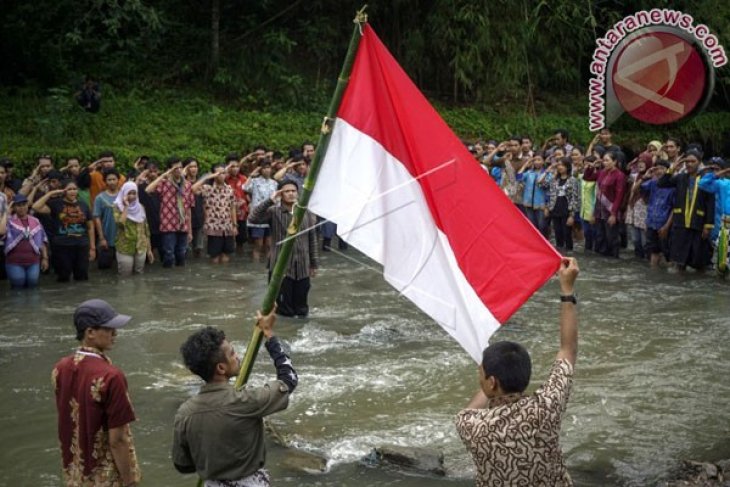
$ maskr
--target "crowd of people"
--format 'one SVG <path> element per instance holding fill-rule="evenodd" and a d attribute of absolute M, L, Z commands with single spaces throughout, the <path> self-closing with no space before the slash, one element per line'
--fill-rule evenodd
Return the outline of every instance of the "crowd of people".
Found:
<path fill-rule="evenodd" d="M 57 170 L 51 157 L 39 157 L 34 171 L 24 180 L 17 177 L 9 160 L 0 163 L 0 227 L 6 276 L 13 288 L 35 287 L 42 272 L 54 272 L 58 281 L 87 280 L 90 262 L 128 277 L 141 272 L 158 259 L 163 268 L 174 268 L 206 252 L 213 263 L 223 265 L 250 240 L 253 261 L 267 259 L 271 270 L 280 249 L 271 243 L 284 240 L 315 146 L 307 144 L 285 157 L 260 147 L 242 158 L 232 153 L 202 176 L 197 159 L 169 157 L 164 168 L 145 156 L 138 158 L 130 171 L 121 174 L 110 151 L 84 168 L 79 159 L 69 159 Z M 706 158 L 698 144 L 681 145 L 679 140 L 652 141 L 631 161 L 613 141 L 611 132 L 604 128 L 585 149 L 571 145 L 567 131 L 559 130 L 539 148 L 530 137 L 467 144 L 475 159 L 542 235 L 565 253 L 575 252 L 574 242 L 582 242 L 583 250 L 614 258 L 631 243 L 635 257 L 657 267 L 665 260 L 682 271 L 688 266 L 702 271 L 713 263 L 720 273 L 726 274 L 730 220 L 730 167 L 721 157 Z M 457 432 L 476 462 L 478 486 L 515 479 L 526 485 L 572 485 L 558 442 L 561 421 L 571 392 L 573 372 L 577 356 L 577 319 L 574 286 L 579 270 L 574 257 L 564 259 L 559 270 L 561 346 L 546 383 L 532 395 L 523 394 L 531 378 L 531 360 L 526 349 L 515 342 L 498 342 L 485 349 L 479 371 L 479 391 L 456 418 Z M 172 460 L 178 472 L 199 474 L 207 486 L 269 486 L 262 418 L 285 408 L 299 380 L 290 360 L 273 333 L 274 313 L 256 317 L 278 377 L 261 388 L 236 391 L 228 380 L 238 372 L 239 358 L 221 330 L 209 327 L 192 334 L 180 349 L 186 367 L 206 382 L 199 394 L 182 404 L 175 418 Z M 113 346 L 117 330 L 131 319 L 118 313 L 102 300 L 89 300 L 78 306 L 73 320 L 81 347 L 55 365 L 52 377 L 59 417 L 58 428 L 66 484 L 138 485 L 141 476 L 129 425 L 136 419 L 123 373 L 111 364 L 106 354 Z M 319 250 L 330 250 L 337 228 L 307 212 L 302 224 L 305 231 L 297 235 L 275 312 L 287 316 L 308 316 L 309 279 L 317 273 Z M 519 444 L 527 465 L 506 445 Z M 319 227 L 321 239 L 307 228 Z"/>
<path fill-rule="evenodd" d="M 567 130 L 559 129 L 538 148 L 530 136 L 514 136 L 503 142 L 492 141 L 469 144 L 469 149 L 511 200 L 546 238 L 553 236 L 554 245 L 561 251 L 574 251 L 574 241 L 583 241 L 583 250 L 614 258 L 631 245 L 635 257 L 656 267 L 666 263 L 681 271 L 691 267 L 701 272 L 713 264 L 719 275 L 727 276 L 728 234 L 730 226 L 730 164 L 720 157 L 706 157 L 700 144 L 690 143 L 683 146 L 680 140 L 669 136 L 664 142 L 650 141 L 629 161 L 623 148 L 614 143 L 612 132 L 605 127 L 594 136 L 587 148 L 571 144 Z"/>
<path fill-rule="evenodd" d="M 271 270 L 278 251 L 271 243 L 284 237 L 294 204 L 308 172 L 315 145 L 307 143 L 285 155 L 262 147 L 242 157 L 233 152 L 203 175 L 197 158 L 170 157 L 163 166 L 146 156 L 139 157 L 128 172 L 120 172 L 113 152 L 102 152 L 96 161 L 84 166 L 79 158 L 69 158 L 59 165 L 48 155 L 39 156 L 34 170 L 24 179 L 18 178 L 9 159 L 0 160 L 0 244 L 5 247 L 0 254 L 0 278 L 9 280 L 12 288 L 36 287 L 40 274 L 53 272 L 59 282 L 86 280 L 91 261 L 100 269 L 115 269 L 122 277 L 143 272 L 145 266 L 159 260 L 164 268 L 184 265 L 187 259 L 207 254 L 213 263 L 223 264 L 250 242 L 252 261 L 268 260 Z M 587 148 L 571 144 L 568 132 L 560 128 L 539 147 L 530 136 L 514 136 L 499 144 L 495 141 L 468 143 L 469 150 L 505 193 L 544 236 L 563 252 L 572 252 L 577 241 L 585 251 L 613 257 L 631 246 L 634 255 L 656 267 L 667 262 L 682 271 L 688 266 L 701 272 L 713 264 L 720 275 L 726 275 L 730 218 L 730 165 L 720 157 L 705 157 L 699 144 L 682 145 L 679 140 L 651 141 L 630 161 L 608 128 L 597 133 Z M 330 251 L 337 226 L 308 214 L 304 225 L 317 227 L 317 232 L 305 232 L 298 238 L 283 286 L 289 299 L 279 303 L 281 312 L 306 317 L 309 280 L 316 272 L 319 250 Z M 344 240 L 338 238 L 340 250 L 348 248 Z"/>
<path fill-rule="evenodd" d="M 291 150 L 288 160 L 279 152 L 272 152 L 260 147 L 243 157 L 230 153 L 223 163 L 213 165 L 209 174 L 201 175 L 198 161 L 194 158 L 169 157 L 164 167 L 146 156 L 139 157 L 128 172 L 122 173 L 112 152 L 103 152 L 96 161 L 83 168 L 79 158 L 70 158 L 57 170 L 51 156 L 39 156 L 34 170 L 23 180 L 14 175 L 12 161 L 5 159 L 0 162 L 0 224 L 1 246 L 0 278 L 9 280 L 12 288 L 31 288 L 38 285 L 41 273 L 54 273 L 58 282 L 87 281 L 92 261 L 101 270 L 116 269 L 119 275 L 126 277 L 142 273 L 145 267 L 159 259 L 163 268 L 185 265 L 187 258 L 202 256 L 204 249 L 214 264 L 225 264 L 235 252 L 242 253 L 247 242 L 251 244 L 253 262 L 267 260 L 271 270 L 279 249 L 272 245 L 272 236 L 278 241 L 284 238 L 314 150 L 313 144 L 305 143 L 300 150 Z M 308 315 L 307 294 L 318 264 L 318 244 L 315 232 L 305 232 L 295 240 L 292 259 L 286 271 L 278 301 L 279 314 L 300 317 Z M 333 232 L 330 225 L 322 225 L 323 251 L 329 251 Z M 303 228 L 316 226 L 316 219 L 307 212 Z"/>

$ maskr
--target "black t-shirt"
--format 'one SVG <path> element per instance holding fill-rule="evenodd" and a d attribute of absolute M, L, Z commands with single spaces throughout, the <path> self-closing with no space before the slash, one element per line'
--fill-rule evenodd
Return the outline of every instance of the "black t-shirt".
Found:
<path fill-rule="evenodd" d="M 138 184 L 138 197 L 140 202 L 144 207 L 151 234 L 159 234 L 160 220 L 160 204 L 159 193 L 155 192 L 152 194 L 147 193 L 146 190 L 148 183 Z"/>
<path fill-rule="evenodd" d="M 557 182 L 558 188 L 556 201 L 552 212 L 552 216 L 568 216 L 568 202 L 566 194 L 566 184 L 568 179 L 563 179 L 558 177 Z"/>
<path fill-rule="evenodd" d="M 87 222 L 92 220 L 91 213 L 86 203 L 80 201 L 70 203 L 60 198 L 56 200 L 52 200 L 47 203 L 51 211 L 50 216 L 52 226 L 54 230 L 52 239 L 52 243 L 56 245 L 77 246 L 89 245 L 89 236 L 87 230 Z"/>

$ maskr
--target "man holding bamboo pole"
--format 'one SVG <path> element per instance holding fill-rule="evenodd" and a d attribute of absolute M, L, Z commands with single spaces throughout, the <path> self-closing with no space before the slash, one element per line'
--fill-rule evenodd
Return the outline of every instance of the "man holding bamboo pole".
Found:
<path fill-rule="evenodd" d="M 298 377 L 289 358 L 284 352 L 281 344 L 272 331 L 276 318 L 273 310 L 267 316 L 257 313 L 257 327 L 266 339 L 265 346 L 277 370 L 277 380 L 269 382 L 262 387 L 237 390 L 228 380 L 238 374 L 240 366 L 238 355 L 221 330 L 209 326 L 191 335 L 181 348 L 185 366 L 206 381 L 198 394 L 187 401 L 179 408 L 175 421 L 172 457 L 175 468 L 182 473 L 197 472 L 207 487 L 266 487 L 270 485 L 269 472 L 264 469 L 266 454 L 264 439 L 263 417 L 287 408 L 290 395 L 297 386 Z"/>

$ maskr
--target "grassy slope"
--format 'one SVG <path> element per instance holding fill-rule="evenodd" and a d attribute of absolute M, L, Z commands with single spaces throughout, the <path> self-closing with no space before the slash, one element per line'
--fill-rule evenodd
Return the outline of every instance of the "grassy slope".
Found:
<path fill-rule="evenodd" d="M 221 160 L 227 152 L 248 150 L 259 144 L 282 150 L 298 145 L 305 140 L 316 141 L 324 110 L 320 112 L 292 111 L 263 112 L 247 110 L 197 94 L 181 91 L 167 90 L 152 94 L 143 94 L 134 91 L 122 94 L 106 93 L 100 114 L 87 114 L 74 104 L 70 92 L 54 91 L 44 98 L 34 94 L 0 93 L 0 156 L 8 156 L 21 165 L 28 164 L 40 153 L 48 153 L 60 158 L 78 154 L 86 161 L 93 159 L 101 150 L 112 149 L 123 164 L 127 164 L 143 153 L 162 160 L 173 154 L 181 156 L 195 155 L 205 164 Z M 460 137 L 473 140 L 478 137 L 501 139 L 513 133 L 528 133 L 541 142 L 556 127 L 568 128 L 578 142 L 586 143 L 590 138 L 587 124 L 586 109 L 577 109 L 584 104 L 575 101 L 559 115 L 548 114 L 533 118 L 504 109 L 502 113 L 481 111 L 473 108 L 438 107 L 441 114 Z M 730 133 L 730 116 L 726 113 L 706 113 L 672 131 L 686 138 L 720 139 Z M 617 137 L 622 143 L 639 144 L 666 134 L 666 129 L 634 126 Z"/>

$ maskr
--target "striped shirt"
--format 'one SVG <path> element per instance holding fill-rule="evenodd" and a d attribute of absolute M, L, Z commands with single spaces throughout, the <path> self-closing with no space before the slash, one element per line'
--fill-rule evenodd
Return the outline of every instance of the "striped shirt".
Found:
<path fill-rule="evenodd" d="M 292 279 L 297 280 L 308 278 L 310 269 L 318 267 L 318 254 L 316 236 L 314 230 L 303 232 L 304 230 L 315 225 L 316 219 L 308 210 L 304 215 L 300 228 L 300 233 L 296 238 L 288 267 L 285 275 Z M 273 244 L 269 260 L 269 269 L 273 271 L 283 241 L 287 235 L 287 229 L 292 219 L 293 214 L 283 206 L 279 205 L 275 206 L 269 197 L 262 203 L 254 208 L 249 217 L 250 223 L 266 223 L 270 225 Z"/>

